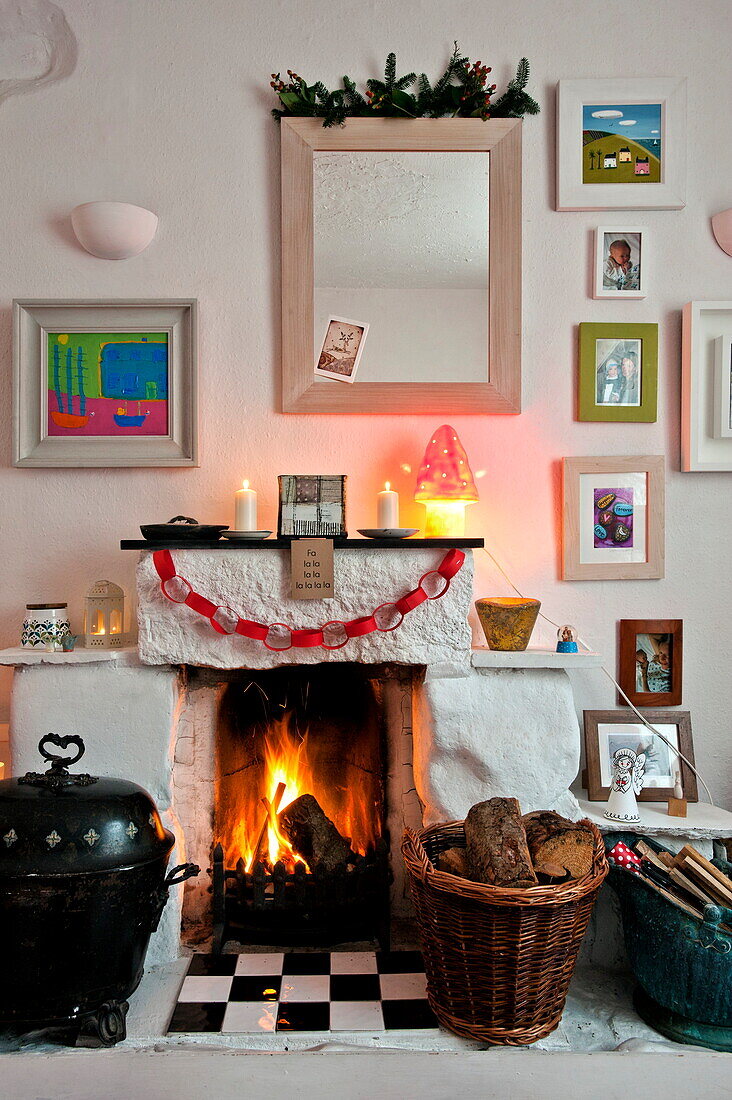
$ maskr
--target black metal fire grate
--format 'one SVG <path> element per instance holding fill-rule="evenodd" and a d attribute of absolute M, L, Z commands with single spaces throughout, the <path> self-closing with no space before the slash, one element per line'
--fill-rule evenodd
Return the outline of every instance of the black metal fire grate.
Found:
<path fill-rule="evenodd" d="M 342 864 L 332 871 L 315 868 L 311 874 L 301 863 L 291 872 L 279 861 L 271 871 L 261 861 L 249 873 L 240 859 L 234 869 L 226 869 L 223 846 L 218 842 L 213 849 L 213 953 L 219 954 L 227 940 L 234 939 L 241 943 L 305 946 L 327 946 L 375 937 L 384 951 L 389 949 L 389 887 L 392 879 L 386 841 L 381 839 L 373 852 Z"/>

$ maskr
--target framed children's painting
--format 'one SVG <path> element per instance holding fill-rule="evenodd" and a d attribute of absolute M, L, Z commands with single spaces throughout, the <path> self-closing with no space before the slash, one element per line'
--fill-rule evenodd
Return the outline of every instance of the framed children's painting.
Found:
<path fill-rule="evenodd" d="M 682 701 L 683 620 L 619 620 L 618 683 L 628 700 L 635 706 L 679 706 Z M 624 704 L 627 700 L 618 694 L 618 702 Z"/>
<path fill-rule="evenodd" d="M 640 227 L 618 226 L 614 227 L 600 226 L 595 230 L 595 257 L 593 277 L 593 298 L 623 300 L 645 298 L 647 293 L 647 265 L 646 230 Z"/>
<path fill-rule="evenodd" d="M 677 774 L 680 779 L 684 797 L 692 803 L 699 800 L 695 773 L 677 753 L 681 753 L 694 766 L 694 758 L 690 712 L 646 711 L 643 716 L 659 733 L 654 733 L 645 726 L 629 708 L 606 711 L 583 711 L 587 793 L 590 801 L 606 801 L 609 796 L 612 774 L 612 756 L 618 749 L 627 748 L 638 754 L 643 753 L 645 757 L 643 788 L 637 799 L 642 802 L 659 802 L 673 797 Z"/>
<path fill-rule="evenodd" d="M 690 302 L 684 305 L 682 331 L 682 393 L 681 450 L 683 471 L 732 471 L 732 300 Z"/>
<path fill-rule="evenodd" d="M 674 78 L 631 78 L 573 79 L 560 81 L 558 88 L 557 135 L 557 210 L 679 209 L 685 206 L 686 153 L 686 79 Z"/>
<path fill-rule="evenodd" d="M 663 456 L 632 456 L 628 457 L 571 457 L 563 460 L 563 535 L 562 576 L 564 580 L 657 579 L 664 577 L 664 523 L 665 493 Z"/>
<path fill-rule="evenodd" d="M 579 360 L 578 417 L 579 421 L 656 422 L 657 413 L 658 324 L 580 323 L 579 328 Z"/>
<path fill-rule="evenodd" d="M 33 467 L 197 466 L 197 302 L 190 299 L 116 301 L 16 300 L 13 305 L 13 465 Z"/>

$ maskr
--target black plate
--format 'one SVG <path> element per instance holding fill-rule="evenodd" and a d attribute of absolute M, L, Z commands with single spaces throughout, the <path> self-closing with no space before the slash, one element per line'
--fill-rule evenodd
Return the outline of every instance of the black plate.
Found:
<path fill-rule="evenodd" d="M 178 516 L 167 523 L 141 525 L 140 530 L 145 540 L 151 542 L 160 542 L 172 540 L 192 541 L 203 540 L 219 540 L 222 532 L 229 529 L 228 525 L 221 525 L 201 524 L 189 517 Z"/>

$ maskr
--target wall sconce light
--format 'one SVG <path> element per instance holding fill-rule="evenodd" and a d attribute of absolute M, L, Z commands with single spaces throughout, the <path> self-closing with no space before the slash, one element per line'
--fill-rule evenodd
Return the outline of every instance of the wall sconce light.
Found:
<path fill-rule="evenodd" d="M 124 607 L 125 597 L 123 589 L 112 582 L 102 580 L 94 583 L 89 590 L 85 602 L 85 643 L 87 648 L 117 649 L 123 647 L 125 642 L 124 627 Z"/>
<path fill-rule="evenodd" d="M 732 207 L 719 213 L 712 217 L 711 222 L 714 235 L 719 247 L 728 255 L 732 256 Z"/>
<path fill-rule="evenodd" d="M 479 497 L 467 456 L 455 430 L 450 425 L 442 425 L 432 435 L 427 447 L 420 467 L 414 500 L 426 505 L 425 537 L 462 537 L 465 532 L 465 505 L 477 502 Z"/>
<path fill-rule="evenodd" d="M 85 250 L 99 258 L 121 260 L 137 255 L 146 249 L 155 236 L 158 225 L 158 217 L 153 212 L 132 204 L 120 202 L 98 201 L 81 204 L 71 212 L 72 227 L 79 242 Z"/>

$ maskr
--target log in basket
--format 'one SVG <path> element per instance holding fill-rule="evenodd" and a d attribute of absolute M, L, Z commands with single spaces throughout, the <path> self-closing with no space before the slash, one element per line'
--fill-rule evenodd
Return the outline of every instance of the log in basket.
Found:
<path fill-rule="evenodd" d="M 473 882 L 436 869 L 432 861 L 444 850 L 465 845 L 462 821 L 430 827 L 417 833 L 407 829 L 402 848 L 421 935 L 430 1005 L 443 1026 L 464 1037 L 495 1045 L 527 1045 L 546 1036 L 558 1027 L 579 948 L 599 889 L 609 870 L 600 832 L 588 822 L 596 840 L 591 872 L 583 877 L 555 885 L 524 888 L 507 888 Z"/>

